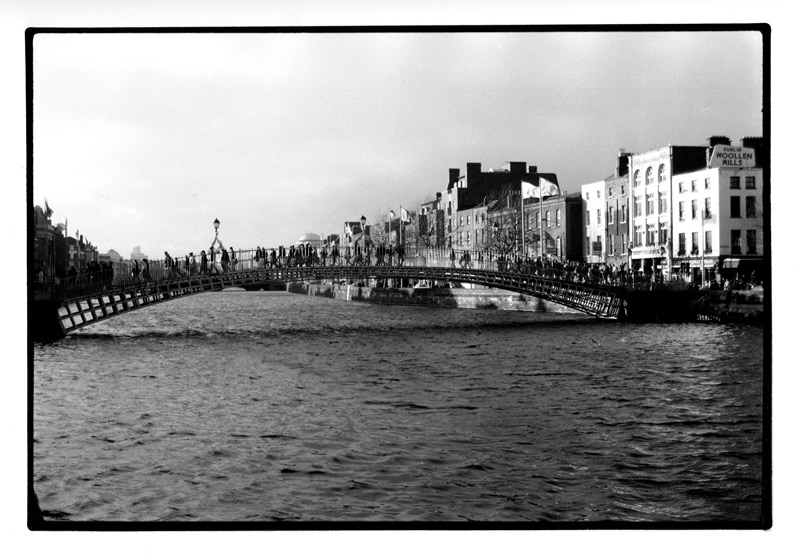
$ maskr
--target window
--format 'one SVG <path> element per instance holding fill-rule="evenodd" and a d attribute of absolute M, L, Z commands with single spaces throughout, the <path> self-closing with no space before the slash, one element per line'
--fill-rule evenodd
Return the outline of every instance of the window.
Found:
<path fill-rule="evenodd" d="M 590 200 L 590 193 L 588 192 L 586 192 L 586 199 L 587 201 Z"/>
<path fill-rule="evenodd" d="M 587 210 L 586 213 L 586 223 L 587 227 L 590 226 L 591 220 L 590 215 L 591 215 L 589 210 Z"/>
<path fill-rule="evenodd" d="M 709 177 L 706 177 L 704 180 L 704 189 L 708 190 L 709 188 L 710 190 L 710 184 L 711 182 Z"/>
<path fill-rule="evenodd" d="M 692 220 L 697 219 L 698 215 L 697 212 L 698 208 L 697 199 L 693 199 L 691 202 L 691 218 Z"/>
<path fill-rule="evenodd" d="M 692 242 L 691 253 L 696 255 L 699 251 L 698 242 L 698 232 L 692 232 Z"/>
<path fill-rule="evenodd" d="M 459 216 L 459 226 L 463 226 L 463 216 Z"/>
<path fill-rule="evenodd" d="M 731 254 L 741 254 L 741 230 L 731 230 Z"/>
<path fill-rule="evenodd" d="M 545 228 L 547 228 L 551 227 L 550 218 L 550 212 L 549 210 L 545 212 Z"/>
<path fill-rule="evenodd" d="M 626 185 L 627 184 L 624 183 L 620 184 L 620 189 L 621 195 L 625 195 L 626 193 Z"/>
<path fill-rule="evenodd" d="M 601 213 L 601 209 L 598 208 L 596 212 L 597 212 L 597 224 L 600 225 L 602 224 Z"/>
<path fill-rule="evenodd" d="M 685 219 L 685 201 L 679 201 L 678 208 L 679 221 L 684 221 Z"/>
<path fill-rule="evenodd" d="M 655 193 L 648 193 L 646 196 L 646 205 L 647 215 L 651 215 L 655 213 Z"/>
<path fill-rule="evenodd" d="M 642 215 L 642 203 L 641 196 L 634 196 L 634 218 L 638 217 Z"/>
<path fill-rule="evenodd" d="M 645 181 L 645 185 L 650 185 L 653 181 L 653 172 L 652 167 L 648 167 L 646 171 Z"/>
<path fill-rule="evenodd" d="M 641 186 L 641 178 L 639 170 L 636 170 L 634 174 L 634 188 L 637 188 Z"/>
<path fill-rule="evenodd" d="M 471 216 L 469 215 L 467 215 L 466 220 L 466 224 L 469 225 L 470 225 L 471 221 Z"/>
<path fill-rule="evenodd" d="M 555 224 L 556 226 L 560 226 L 561 224 L 561 209 L 557 209 L 556 212 L 555 220 Z"/>
<path fill-rule="evenodd" d="M 753 176 L 746 176 L 745 179 L 745 188 L 748 189 L 754 189 L 756 188 L 755 181 L 755 177 Z"/>
<path fill-rule="evenodd" d="M 626 250 L 627 245 L 626 244 L 626 235 L 624 232 L 622 235 L 622 241 L 621 245 L 624 251 L 625 250 Z"/>
<path fill-rule="evenodd" d="M 686 234 L 684 233 L 679 233 L 678 242 L 679 242 L 678 247 L 678 255 L 680 256 L 685 255 L 686 251 Z"/>
<path fill-rule="evenodd" d="M 709 254 L 707 253 L 711 253 L 713 248 L 712 243 L 712 231 L 705 231 L 704 234 L 705 234 L 704 247 L 704 253 Z"/>
<path fill-rule="evenodd" d="M 704 201 L 704 213 L 703 215 L 704 219 L 709 219 L 712 217 L 711 210 L 711 198 L 705 198 Z"/>
<path fill-rule="evenodd" d="M 692 192 L 696 192 L 697 190 L 697 182 L 696 180 L 692 180 L 691 183 L 691 190 Z"/>
<path fill-rule="evenodd" d="M 614 196 L 614 192 L 613 187 L 609 187 L 608 190 L 608 195 L 609 197 L 613 197 Z"/>
<path fill-rule="evenodd" d="M 756 230 L 747 230 L 746 232 L 747 254 L 754 254 L 757 252 L 756 247 Z"/>
<path fill-rule="evenodd" d="M 756 218 L 756 197 L 752 196 L 746 196 L 746 218 Z"/>
<path fill-rule="evenodd" d="M 613 206 L 609 206 L 608 211 L 607 220 L 607 224 L 614 224 L 614 210 Z"/>
<path fill-rule="evenodd" d="M 646 245 L 656 245 L 656 224 L 647 224 L 646 233 Z"/>
<path fill-rule="evenodd" d="M 596 194 L 596 198 L 601 198 L 601 191 L 599 190 L 597 190 Z"/>
<path fill-rule="evenodd" d="M 535 214 L 535 226 L 537 229 L 541 226 L 540 221 L 540 215 L 538 211 Z"/>
<path fill-rule="evenodd" d="M 668 240 L 668 233 L 669 231 L 667 222 L 661 222 L 659 225 L 659 244 L 666 245 Z"/>
<path fill-rule="evenodd" d="M 741 218 L 740 203 L 740 196 L 732 196 L 730 200 L 730 208 L 731 218 Z"/>
<path fill-rule="evenodd" d="M 643 243 L 643 234 L 644 236 L 643 227 L 644 226 L 638 225 L 635 228 L 635 235 L 634 242 L 635 246 L 641 246 Z"/>
<path fill-rule="evenodd" d="M 665 164 L 660 164 L 658 170 L 658 181 L 659 183 L 664 182 L 665 178 Z"/>
<path fill-rule="evenodd" d="M 614 243 L 615 239 L 615 235 L 611 234 L 609 236 L 607 248 L 608 248 L 608 253 L 612 254 L 612 255 L 616 254 L 616 248 Z"/>
<path fill-rule="evenodd" d="M 472 232 L 468 231 L 466 233 L 466 241 L 467 245 L 471 244 L 471 233 Z"/>
<path fill-rule="evenodd" d="M 591 255 L 591 247 L 590 238 L 588 235 L 586 238 L 587 255 Z"/>
<path fill-rule="evenodd" d="M 667 192 L 659 192 L 658 213 L 661 214 L 665 214 L 667 211 Z"/>
<path fill-rule="evenodd" d="M 458 244 L 461 245 L 463 244 L 463 233 L 461 232 L 459 232 L 458 240 Z"/>
<path fill-rule="evenodd" d="M 679 193 L 683 193 L 684 191 L 684 184 L 681 182 L 679 182 L 678 187 L 678 191 Z"/>
<path fill-rule="evenodd" d="M 740 189 L 740 177 L 736 176 L 732 176 L 731 178 L 730 176 L 730 188 L 733 189 Z"/>
<path fill-rule="evenodd" d="M 622 205 L 621 208 L 621 223 L 626 223 L 627 221 L 627 209 L 626 205 Z"/>

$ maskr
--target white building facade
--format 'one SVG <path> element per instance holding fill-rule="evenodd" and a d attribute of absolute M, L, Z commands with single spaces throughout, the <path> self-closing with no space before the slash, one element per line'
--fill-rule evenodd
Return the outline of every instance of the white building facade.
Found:
<path fill-rule="evenodd" d="M 673 195 L 676 203 L 673 211 L 674 239 L 672 258 L 677 272 L 686 280 L 698 284 L 722 283 L 726 280 L 744 279 L 749 280 L 752 273 L 760 274 L 765 254 L 763 214 L 763 169 L 755 166 L 742 167 L 729 165 L 718 166 L 710 156 L 709 167 L 693 172 L 677 175 L 673 179 Z M 727 160 L 737 164 L 754 162 L 753 150 L 737 148 L 752 157 L 742 160 Z"/>
<path fill-rule="evenodd" d="M 608 252 L 606 245 L 606 221 L 608 217 L 606 212 L 607 202 L 605 181 L 600 181 L 581 186 L 581 196 L 584 202 L 584 215 L 585 237 L 584 253 L 587 264 L 604 263 Z"/>

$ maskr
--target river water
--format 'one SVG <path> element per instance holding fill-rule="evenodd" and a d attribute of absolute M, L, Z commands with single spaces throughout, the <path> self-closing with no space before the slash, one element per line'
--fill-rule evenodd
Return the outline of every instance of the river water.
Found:
<path fill-rule="evenodd" d="M 762 441 L 764 333 L 761 327 L 708 324 L 635 325 L 589 319 L 583 315 L 381 306 L 272 292 L 203 293 L 119 316 L 79 331 L 58 343 L 34 346 L 34 487 L 47 519 L 73 521 L 534 521 L 759 522 L 762 515 Z"/>

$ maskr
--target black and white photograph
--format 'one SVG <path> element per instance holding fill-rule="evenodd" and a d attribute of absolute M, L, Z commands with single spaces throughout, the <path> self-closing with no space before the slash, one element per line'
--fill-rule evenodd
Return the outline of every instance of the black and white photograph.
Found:
<path fill-rule="evenodd" d="M 463 25 L 409 23 L 308 25 L 28 26 L 25 31 L 27 387 L 27 530 L 32 533 L 260 531 L 304 537 L 304 532 L 401 532 L 552 531 L 653 530 L 769 532 L 773 527 L 772 402 L 773 247 L 771 69 L 773 27 L 756 17 L 751 24 L 537 24 L 534 20 Z"/>

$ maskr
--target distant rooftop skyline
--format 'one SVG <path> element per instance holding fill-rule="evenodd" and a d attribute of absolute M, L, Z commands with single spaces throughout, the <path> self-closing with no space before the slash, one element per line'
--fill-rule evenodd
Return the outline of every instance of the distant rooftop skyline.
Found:
<path fill-rule="evenodd" d="M 392 33 L 348 33 L 38 34 L 34 41 L 34 204 L 47 198 L 57 221 L 69 220 L 104 250 L 139 246 L 148 254 L 196 252 L 214 239 L 213 219 L 220 218 L 220 237 L 235 247 L 288 245 L 308 231 L 323 235 L 340 232 L 343 222 L 418 206 L 447 185 L 448 169 L 480 161 L 485 169 L 498 168 L 508 161 L 523 161 L 557 177 L 564 192 L 579 192 L 580 185 L 610 176 L 620 147 L 637 153 L 668 145 L 703 145 L 709 136 L 723 133 L 737 143 L 742 136 L 762 136 L 762 42 L 758 32 L 602 32 Z"/>

